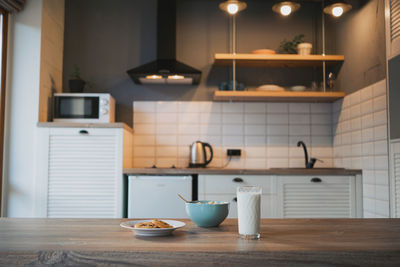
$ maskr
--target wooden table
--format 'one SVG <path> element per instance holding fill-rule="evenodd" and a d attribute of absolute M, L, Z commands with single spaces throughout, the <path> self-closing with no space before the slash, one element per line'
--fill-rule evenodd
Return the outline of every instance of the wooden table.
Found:
<path fill-rule="evenodd" d="M 119 226 L 120 222 L 127 219 L 13 219 L 1 218 L 0 223 L 0 266 L 33 265 L 112 265 L 132 264 L 158 266 L 204 266 L 214 264 L 224 266 L 244 265 L 248 266 L 282 265 L 286 266 L 333 265 L 353 265 L 400 266 L 400 219 L 262 219 L 261 240 L 240 240 L 237 235 L 237 220 L 227 219 L 217 228 L 199 228 L 190 221 L 184 220 L 187 224 L 184 228 L 176 230 L 172 236 L 164 237 L 135 237 L 132 232 Z"/>

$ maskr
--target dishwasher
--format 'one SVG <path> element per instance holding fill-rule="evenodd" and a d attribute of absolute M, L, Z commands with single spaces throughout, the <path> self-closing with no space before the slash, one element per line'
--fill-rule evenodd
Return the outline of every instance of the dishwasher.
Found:
<path fill-rule="evenodd" d="M 192 176 L 165 176 L 137 175 L 128 177 L 128 218 L 188 218 L 188 217 L 185 211 L 185 204 L 183 200 L 178 197 L 178 193 L 187 199 L 192 201 Z"/>

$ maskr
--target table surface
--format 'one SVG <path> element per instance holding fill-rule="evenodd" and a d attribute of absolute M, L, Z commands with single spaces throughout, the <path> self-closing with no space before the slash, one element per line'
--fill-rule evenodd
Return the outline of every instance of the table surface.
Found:
<path fill-rule="evenodd" d="M 183 220 L 187 225 L 183 228 L 175 230 L 173 235 L 165 237 L 136 237 L 130 230 L 119 227 L 120 222 L 130 219 L 17 219 L 1 218 L 0 223 L 0 265 L 18 262 L 22 264 L 33 262 L 44 264 L 43 259 L 67 259 L 74 259 L 76 264 L 76 255 L 84 255 L 96 262 L 98 256 L 102 254 L 102 262 L 111 260 L 104 255 L 110 256 L 113 260 L 124 259 L 124 264 L 131 263 L 131 257 L 145 265 L 154 259 L 148 254 L 158 257 L 173 257 L 173 263 L 188 263 L 198 256 L 205 260 L 216 260 L 227 255 L 230 260 L 242 260 L 252 254 L 253 265 L 260 264 L 266 260 L 278 258 L 286 263 L 290 260 L 304 259 L 306 254 L 308 260 L 318 260 L 327 263 L 343 264 L 380 262 L 385 261 L 387 265 L 400 263 L 400 219 L 261 219 L 261 240 L 243 240 L 238 238 L 237 229 L 237 219 L 227 219 L 217 228 L 201 228 L 196 226 L 189 220 Z M 164 266 L 169 266 L 167 261 Z"/>

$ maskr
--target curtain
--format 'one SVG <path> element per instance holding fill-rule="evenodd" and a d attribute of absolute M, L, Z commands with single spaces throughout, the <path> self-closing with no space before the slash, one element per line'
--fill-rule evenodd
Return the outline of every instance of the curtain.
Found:
<path fill-rule="evenodd" d="M 10 13 L 17 12 L 21 11 L 23 8 L 26 1 L 27 0 L 0 0 L 0 8 L 1 8 Z"/>

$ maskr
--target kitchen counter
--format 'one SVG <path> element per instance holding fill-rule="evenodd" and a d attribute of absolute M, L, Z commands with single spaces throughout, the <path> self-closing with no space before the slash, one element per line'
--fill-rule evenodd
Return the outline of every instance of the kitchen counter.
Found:
<path fill-rule="evenodd" d="M 254 169 L 233 169 L 211 168 L 129 168 L 123 170 L 124 174 L 129 175 L 143 174 L 148 175 L 182 175 L 201 174 L 242 175 L 356 175 L 363 174 L 361 170 L 346 169 L 336 168 L 316 168 L 312 169 L 298 168 Z"/>
<path fill-rule="evenodd" d="M 121 122 L 109 123 L 82 123 L 62 122 L 38 122 L 37 125 L 39 127 L 49 127 L 62 128 L 66 127 L 77 128 L 122 128 L 129 131 L 133 133 L 133 129 L 126 124 Z"/>
<path fill-rule="evenodd" d="M 291 265 L 301 266 L 316 265 L 351 265 L 400 266 L 400 219 L 261 219 L 261 240 L 238 240 L 236 219 L 227 219 L 217 228 L 199 228 L 189 220 L 183 220 L 188 224 L 183 228 L 176 230 L 171 237 L 135 237 L 131 231 L 120 227 L 120 222 L 128 219 L 20 219 L 0 218 L 0 266 L 33 265 L 116 265 L 185 266 L 189 265 L 194 266 L 217 265 L 230 266 L 234 265 L 263 266 L 267 264 L 284 266 Z"/>

